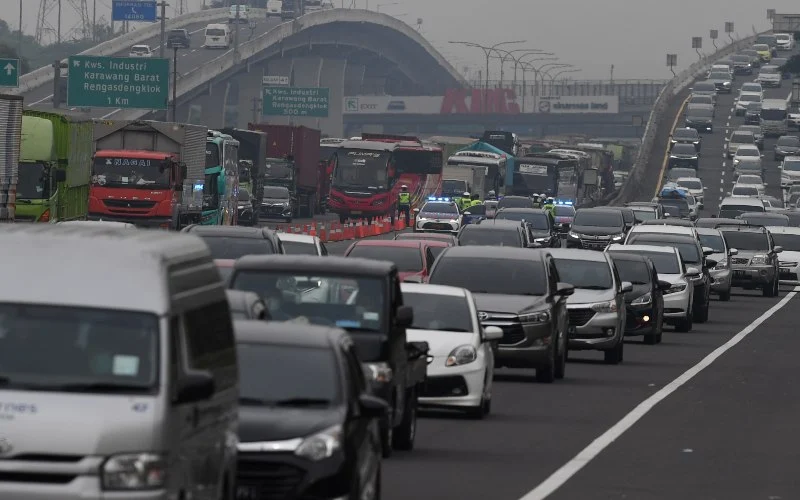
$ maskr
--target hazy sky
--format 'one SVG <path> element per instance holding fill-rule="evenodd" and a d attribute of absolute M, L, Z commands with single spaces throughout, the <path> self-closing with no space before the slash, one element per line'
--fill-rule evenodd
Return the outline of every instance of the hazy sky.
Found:
<path fill-rule="evenodd" d="M 509 40 L 528 40 L 513 48 L 534 48 L 556 53 L 560 60 L 581 69 L 573 78 L 608 78 L 613 63 L 615 79 L 638 78 L 667 78 L 671 76 L 666 65 L 666 53 L 677 53 L 679 66 L 686 67 L 698 57 L 691 47 L 691 36 L 702 36 L 704 53 L 714 49 L 708 34 L 712 28 L 720 31 L 719 45 L 728 40 L 723 28 L 726 21 L 733 21 L 738 35 L 743 37 L 752 34 L 753 26 L 760 31 L 767 28 L 766 8 L 775 8 L 778 13 L 800 13 L 800 5 L 789 0 L 771 0 L 767 3 L 750 0 L 607 0 L 600 2 L 569 0 L 550 2 L 529 0 L 369 0 L 369 8 L 393 15 L 411 24 L 419 18 L 423 19 L 422 34 L 459 69 L 468 65 L 475 71 L 485 65 L 481 50 L 449 44 L 449 40 L 465 40 L 487 45 Z M 24 9 L 23 26 L 26 32 L 34 32 L 40 0 L 22 0 Z M 0 12 L 7 13 L 3 18 L 13 27 L 18 26 L 19 0 L 0 0 Z M 68 0 L 63 0 L 63 33 L 76 25 L 78 19 Z M 110 17 L 111 0 L 97 0 L 97 17 Z M 187 0 L 190 9 L 198 9 L 203 0 Z M 490 73 L 493 80 L 500 75 L 495 64 Z M 355 0 L 358 7 L 365 8 L 368 0 Z M 55 26 L 55 11 L 48 19 Z M 94 0 L 87 0 L 90 14 Z M 168 0 L 174 7 L 179 0 Z M 333 0 L 339 7 L 342 0 Z"/>

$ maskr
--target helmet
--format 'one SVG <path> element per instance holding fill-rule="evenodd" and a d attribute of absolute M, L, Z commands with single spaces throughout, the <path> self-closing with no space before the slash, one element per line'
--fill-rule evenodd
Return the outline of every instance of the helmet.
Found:
<path fill-rule="evenodd" d="M 469 197 L 471 196 L 469 192 L 467 191 L 466 190 L 463 194 L 463 197 Z"/>
<path fill-rule="evenodd" d="M 546 201 L 549 204 L 553 204 L 554 202 L 555 201 L 553 197 L 548 197 Z"/>
<path fill-rule="evenodd" d="M 491 197 L 495 197 L 496 195 L 495 191 L 494 190 L 490 190 L 488 193 L 488 196 Z"/>
<path fill-rule="evenodd" d="M 404 190 L 407 190 L 408 188 L 408 186 L 404 184 L 405 185 L 403 185 L 400 187 Z"/>

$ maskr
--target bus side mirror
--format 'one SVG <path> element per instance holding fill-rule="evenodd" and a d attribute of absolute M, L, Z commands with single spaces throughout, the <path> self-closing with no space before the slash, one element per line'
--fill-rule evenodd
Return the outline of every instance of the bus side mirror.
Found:
<path fill-rule="evenodd" d="M 54 175 L 55 182 L 65 182 L 67 178 L 66 171 L 61 169 L 56 169 Z"/>

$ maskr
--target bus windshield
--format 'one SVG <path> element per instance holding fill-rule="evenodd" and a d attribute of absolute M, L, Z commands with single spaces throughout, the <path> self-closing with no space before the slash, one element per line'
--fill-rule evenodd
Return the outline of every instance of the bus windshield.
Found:
<path fill-rule="evenodd" d="M 389 153 L 385 152 L 358 150 L 342 150 L 337 154 L 338 161 L 333 180 L 333 185 L 339 187 L 352 187 L 372 189 L 386 189 L 388 182 L 388 169 Z"/>

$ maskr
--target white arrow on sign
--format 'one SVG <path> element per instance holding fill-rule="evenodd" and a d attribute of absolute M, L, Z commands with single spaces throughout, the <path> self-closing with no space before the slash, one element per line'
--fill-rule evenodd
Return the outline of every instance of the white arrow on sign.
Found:
<path fill-rule="evenodd" d="M 7 63 L 7 64 L 4 68 L 6 72 L 9 76 L 15 71 L 16 67 L 11 63 Z"/>
<path fill-rule="evenodd" d="M 137 14 L 136 9 L 136 7 L 135 6 L 131 6 L 131 13 L 135 15 Z"/>

